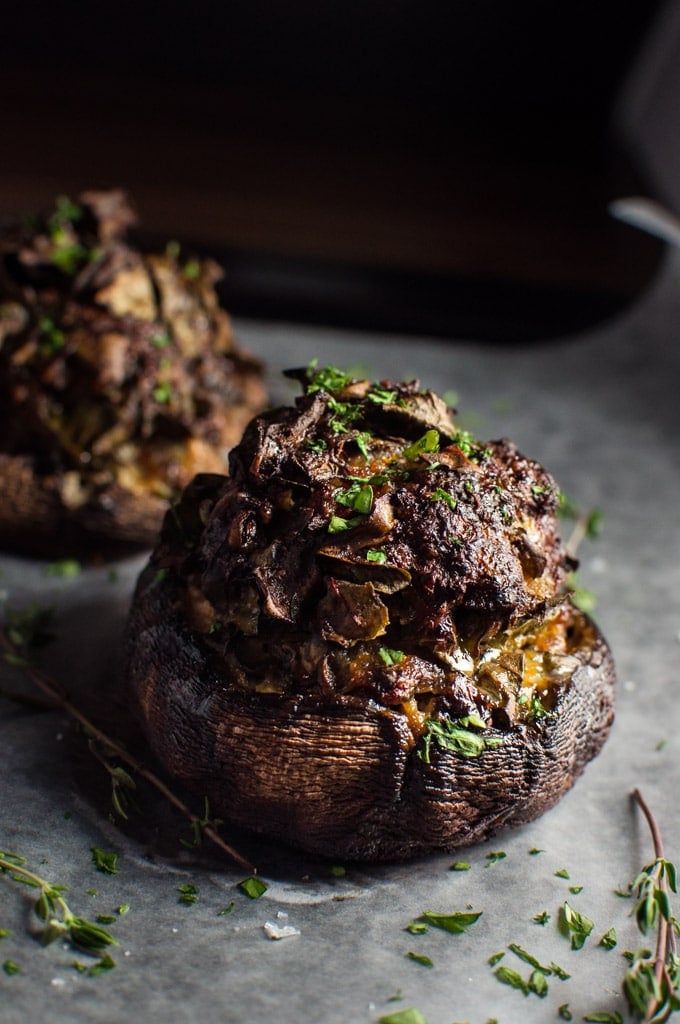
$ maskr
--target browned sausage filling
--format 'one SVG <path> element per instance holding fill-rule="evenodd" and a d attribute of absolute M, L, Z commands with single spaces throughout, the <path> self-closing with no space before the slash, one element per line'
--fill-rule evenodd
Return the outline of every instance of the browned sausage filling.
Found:
<path fill-rule="evenodd" d="M 244 424 L 266 401 L 259 364 L 241 353 L 235 345 L 229 318 L 220 305 L 213 285 L 221 273 L 213 261 L 188 258 L 174 242 L 162 254 L 144 255 L 126 238 L 135 216 L 121 191 L 84 193 L 76 204 L 62 197 L 51 214 L 5 230 L 0 237 L 0 447 L 5 454 L 34 456 L 38 472 L 63 474 L 63 500 L 70 508 L 85 503 L 91 494 L 115 483 L 134 493 L 150 493 L 165 498 L 178 494 L 197 471 L 224 471 L 226 449 L 240 437 Z"/>
<path fill-rule="evenodd" d="M 565 685 L 577 661 L 570 654 L 583 640 L 584 621 L 563 595 L 568 560 L 558 538 L 557 485 L 538 463 L 524 457 L 506 439 L 482 444 L 457 426 L 442 399 L 412 383 L 356 381 L 334 368 L 291 372 L 305 387 L 294 408 L 277 409 L 254 419 L 230 457 L 230 478 L 199 478 L 166 520 L 159 563 L 187 580 L 186 613 L 193 627 L 202 633 L 217 666 L 236 687 L 271 694 L 319 693 L 331 700 L 365 700 L 406 713 L 415 741 L 428 738 L 439 716 L 466 723 L 473 733 L 549 715 L 562 680 Z"/>

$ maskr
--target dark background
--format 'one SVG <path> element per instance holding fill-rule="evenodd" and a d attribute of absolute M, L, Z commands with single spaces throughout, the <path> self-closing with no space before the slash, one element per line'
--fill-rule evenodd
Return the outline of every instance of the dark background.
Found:
<path fill-rule="evenodd" d="M 127 1 L 107 8 L 91 4 L 20 5 L 0 36 L 0 75 L 4 137 L 0 162 L 0 211 L 11 215 L 49 203 L 56 194 L 88 187 L 125 186 L 135 201 L 148 242 L 175 237 L 218 255 L 227 270 L 223 295 L 234 313 L 508 340 L 538 338 L 587 325 L 628 303 L 653 273 L 660 250 L 656 244 L 607 216 L 608 200 L 646 187 L 632 156 L 613 132 L 615 103 L 659 5 L 652 2 L 569 4 L 477 2 L 421 3 L 405 0 L 333 3 L 232 2 L 139 4 Z"/>

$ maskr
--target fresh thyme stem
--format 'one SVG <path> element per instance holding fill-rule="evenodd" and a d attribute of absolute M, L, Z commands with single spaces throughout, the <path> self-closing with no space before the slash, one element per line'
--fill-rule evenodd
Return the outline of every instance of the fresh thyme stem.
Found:
<path fill-rule="evenodd" d="M 672 994 L 675 990 L 675 982 L 669 970 L 669 963 L 676 963 L 675 919 L 661 912 L 658 917 L 656 945 L 654 959 L 654 975 L 656 982 L 656 993 L 662 993 L 664 989 Z M 654 870 L 655 883 L 667 901 L 669 888 L 663 842 L 658 823 L 649 805 L 637 787 L 630 794 L 643 813 L 650 830 L 655 854 L 655 862 L 648 871 Z M 644 1019 L 644 1024 L 651 1024 L 655 1020 L 666 1020 L 672 1010 L 660 1017 L 656 1015 L 666 1007 L 666 1000 L 655 993 L 651 993 Z"/>
<path fill-rule="evenodd" d="M 129 767 L 148 782 L 195 826 L 200 826 L 201 833 L 241 867 L 252 874 L 256 873 L 256 868 L 232 847 L 224 841 L 217 831 L 193 811 L 153 772 L 116 740 L 111 738 L 95 725 L 69 699 L 59 684 L 26 660 L 22 660 L 20 666 L 30 680 L 60 708 L 81 725 L 89 735 L 114 754 Z M 21 653 L 8 637 L 4 628 L 0 624 L 0 646 L 9 653 L 18 657 Z"/>

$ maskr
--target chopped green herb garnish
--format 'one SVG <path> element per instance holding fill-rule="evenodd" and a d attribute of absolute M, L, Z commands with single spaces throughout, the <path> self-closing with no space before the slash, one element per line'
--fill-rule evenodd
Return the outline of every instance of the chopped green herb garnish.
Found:
<path fill-rule="evenodd" d="M 583 612 L 590 614 L 595 610 L 597 602 L 595 595 L 590 591 L 580 586 L 575 573 L 570 573 L 567 578 L 567 584 L 570 589 L 572 603 Z"/>
<path fill-rule="evenodd" d="M 521 991 L 525 995 L 529 995 L 530 988 L 528 984 L 517 971 L 507 967 L 501 966 L 494 972 L 499 981 L 504 984 Z"/>
<path fill-rule="evenodd" d="M 368 549 L 365 553 L 365 557 L 368 562 L 380 564 L 387 564 L 387 553 L 382 549 Z"/>
<path fill-rule="evenodd" d="M 516 943 L 510 943 L 508 947 L 519 959 L 545 974 L 551 974 L 551 968 L 542 966 L 536 957 L 529 953 Z"/>
<path fill-rule="evenodd" d="M 45 573 L 49 576 L 69 579 L 77 577 L 81 573 L 82 569 L 80 562 L 75 559 L 64 559 L 48 564 L 45 568 Z"/>
<path fill-rule="evenodd" d="M 467 862 L 461 861 L 455 861 L 451 866 L 450 864 L 449 870 L 454 871 L 467 871 L 471 869 L 471 864 Z"/>
<path fill-rule="evenodd" d="M 426 1018 L 417 1008 L 408 1008 L 397 1012 L 382 1016 L 378 1019 L 378 1024 L 427 1024 Z"/>
<path fill-rule="evenodd" d="M 438 452 L 440 443 L 438 430 L 430 429 L 423 436 L 403 450 L 403 457 L 409 460 L 413 460 L 424 453 Z"/>
<path fill-rule="evenodd" d="M 434 967 L 434 963 L 430 957 L 411 951 L 406 952 L 406 957 L 421 965 L 430 968 Z"/>
<path fill-rule="evenodd" d="M 116 908 L 116 911 L 119 916 L 122 916 L 128 913 L 130 909 L 130 905 L 126 903 L 123 903 Z"/>
<path fill-rule="evenodd" d="M 589 513 L 586 523 L 586 536 L 591 540 L 598 539 L 602 532 L 602 514 L 600 510 L 595 509 Z"/>
<path fill-rule="evenodd" d="M 461 934 L 481 917 L 482 912 L 455 912 L 451 914 L 442 914 L 430 911 L 425 911 L 422 916 L 427 922 L 433 926 L 455 934 Z"/>
<path fill-rule="evenodd" d="M 500 951 L 488 957 L 487 963 L 492 967 L 497 965 L 505 956 L 505 951 Z"/>
<path fill-rule="evenodd" d="M 615 929 L 612 927 L 602 936 L 598 945 L 608 950 L 611 950 L 615 948 L 617 944 L 617 937 Z"/>
<path fill-rule="evenodd" d="M 55 210 L 50 216 L 48 224 L 50 231 L 56 231 L 61 228 L 67 223 L 76 223 L 82 219 L 83 213 L 82 207 L 71 200 L 68 196 L 60 195 L 55 202 Z"/>
<path fill-rule="evenodd" d="M 21 973 L 18 965 L 13 961 L 7 958 L 3 963 L 3 970 L 8 976 L 12 976 Z"/>
<path fill-rule="evenodd" d="M 623 1016 L 617 1011 L 611 1012 L 596 1012 L 586 1015 L 581 1019 L 585 1022 L 591 1022 L 591 1024 L 623 1024 Z"/>
<path fill-rule="evenodd" d="M 366 460 L 369 460 L 368 442 L 372 439 L 372 435 L 367 432 L 360 432 L 355 436 L 354 440 L 359 450 Z"/>
<path fill-rule="evenodd" d="M 367 395 L 368 400 L 380 405 L 389 404 L 394 404 L 396 396 L 396 391 L 383 388 L 377 385 L 373 385 Z"/>
<path fill-rule="evenodd" d="M 98 914 L 96 918 L 96 922 L 103 924 L 109 924 L 113 923 L 117 920 L 116 915 L 106 914 Z"/>
<path fill-rule="evenodd" d="M 549 718 L 554 716 L 554 713 L 546 709 L 538 696 L 531 696 L 527 693 L 521 692 L 516 702 L 525 710 L 526 718 L 530 721 L 535 721 L 542 718 Z"/>
<path fill-rule="evenodd" d="M 266 892 L 268 887 L 263 881 L 256 877 L 252 876 L 238 883 L 238 888 L 251 899 L 258 899 Z"/>
<path fill-rule="evenodd" d="M 184 275 L 190 280 L 196 280 L 200 275 L 201 268 L 199 260 L 193 259 L 186 262 L 183 268 Z"/>
<path fill-rule="evenodd" d="M 560 878 L 565 879 L 569 879 L 570 875 L 566 868 L 563 868 L 554 872 L 554 876 Z"/>
<path fill-rule="evenodd" d="M 532 920 L 538 924 L 544 927 L 551 919 L 551 915 L 545 910 L 533 916 Z"/>
<path fill-rule="evenodd" d="M 344 878 L 347 873 L 345 867 L 340 865 L 335 865 L 330 867 L 330 873 L 333 877 L 338 878 Z"/>
<path fill-rule="evenodd" d="M 326 441 L 322 438 L 316 439 L 306 438 L 304 442 L 306 448 L 314 452 L 319 453 L 326 450 L 328 446 Z"/>
<path fill-rule="evenodd" d="M 159 404 L 168 404 L 171 402 L 173 393 L 171 384 L 167 381 L 161 381 L 154 389 L 152 393 L 154 400 Z"/>
<path fill-rule="evenodd" d="M 561 980 L 565 981 L 570 979 L 571 975 L 562 968 L 557 964 L 555 962 L 551 962 L 550 967 L 553 974 Z"/>
<path fill-rule="evenodd" d="M 42 354 L 47 356 L 53 355 L 64 347 L 66 340 L 66 336 L 63 330 L 57 327 L 54 321 L 51 317 L 45 316 L 40 319 L 38 324 L 41 340 L 40 349 Z"/>
<path fill-rule="evenodd" d="M 108 953 L 98 959 L 95 964 L 85 968 L 85 972 L 90 976 L 97 976 L 115 968 L 116 963 Z M 77 963 L 73 965 L 79 969 Z"/>
<path fill-rule="evenodd" d="M 505 851 L 491 851 L 486 856 L 486 863 L 485 867 L 489 867 L 501 860 L 505 859 L 507 855 Z"/>
<path fill-rule="evenodd" d="M 190 883 L 186 883 L 177 887 L 176 891 L 180 893 L 180 896 L 178 902 L 183 904 L 190 905 L 195 904 L 199 898 L 199 891 L 197 887 Z"/>
<path fill-rule="evenodd" d="M 561 1020 L 572 1021 L 573 1019 L 573 1015 L 569 1008 L 569 1003 L 563 1003 L 558 1008 L 558 1016 Z"/>
<path fill-rule="evenodd" d="M 594 922 L 584 915 L 572 908 L 566 900 L 560 912 L 560 925 L 562 932 L 570 936 L 572 949 L 577 950 L 582 948 L 586 940 L 591 933 L 594 926 Z"/>
<path fill-rule="evenodd" d="M 532 972 L 528 982 L 529 990 L 535 994 L 540 998 L 545 998 L 548 993 L 548 983 L 544 974 L 541 970 L 537 969 Z"/>
<path fill-rule="evenodd" d="M 373 489 L 370 484 L 360 484 L 356 481 L 350 488 L 336 495 L 336 501 L 340 504 L 347 506 L 354 511 L 363 515 L 369 515 L 373 506 L 374 494 Z"/>
<path fill-rule="evenodd" d="M 152 335 L 149 340 L 152 346 L 159 349 L 165 348 L 171 344 L 172 339 L 168 331 Z"/>
<path fill-rule="evenodd" d="M 479 757 L 485 750 L 499 746 L 502 740 L 492 737 L 488 738 L 465 727 L 462 723 L 469 723 L 478 727 L 478 723 L 471 721 L 471 716 L 464 720 L 453 721 L 449 719 L 429 719 L 423 739 L 422 746 L 416 754 L 426 763 L 430 763 L 430 756 L 431 746 L 433 742 L 443 749 L 455 752 L 464 757 Z M 480 718 L 481 725 L 486 727 Z"/>
<path fill-rule="evenodd" d="M 453 495 L 449 492 L 439 487 L 432 493 L 432 500 L 438 500 L 442 501 L 452 509 L 455 509 L 457 502 Z"/>
<path fill-rule="evenodd" d="M 97 870 L 106 874 L 116 874 L 120 872 L 117 866 L 118 854 L 106 852 L 93 846 L 91 849 L 93 863 Z"/>
<path fill-rule="evenodd" d="M 421 921 L 413 921 L 406 926 L 405 930 L 411 934 L 423 934 L 429 932 L 429 926 L 425 922 Z"/>
<path fill-rule="evenodd" d="M 350 383 L 351 379 L 349 375 L 336 367 L 330 366 L 317 370 L 315 359 L 308 366 L 306 370 L 307 383 L 306 387 L 306 391 L 309 395 L 322 390 L 331 393 L 341 391 Z"/>
<path fill-rule="evenodd" d="M 54 638 L 50 628 L 54 615 L 54 608 L 35 605 L 31 605 L 25 609 L 7 608 L 5 612 L 5 631 L 12 646 L 20 651 L 22 655 L 27 655 L 50 642 Z"/>
<path fill-rule="evenodd" d="M 0 939 L 5 938 L 11 936 L 12 932 L 10 929 L 0 928 Z"/>
<path fill-rule="evenodd" d="M 328 525 L 328 533 L 333 534 L 350 530 L 364 521 L 360 516 L 351 518 L 347 520 L 334 515 L 332 516 Z"/>
<path fill-rule="evenodd" d="M 404 659 L 404 652 L 399 650 L 392 649 L 385 647 L 380 647 L 378 652 L 381 659 L 387 667 L 391 667 L 395 665 L 399 665 Z"/>
<path fill-rule="evenodd" d="M 545 850 L 538 848 L 532 848 L 528 851 L 530 856 L 535 856 L 545 852 Z"/>
<path fill-rule="evenodd" d="M 575 885 L 574 886 L 570 886 L 569 889 L 570 893 L 574 894 L 575 895 L 580 894 L 583 890 L 583 886 L 579 886 Z"/>
<path fill-rule="evenodd" d="M 234 910 L 235 904 L 233 900 L 230 903 L 221 909 L 217 912 L 217 916 L 226 916 L 230 914 Z"/>

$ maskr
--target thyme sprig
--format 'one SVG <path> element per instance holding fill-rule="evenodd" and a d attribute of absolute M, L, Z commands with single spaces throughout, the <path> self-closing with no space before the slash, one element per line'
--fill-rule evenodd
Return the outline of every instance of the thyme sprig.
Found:
<path fill-rule="evenodd" d="M 106 929 L 99 924 L 74 914 L 64 896 L 67 886 L 52 883 L 42 878 L 25 866 L 26 860 L 23 856 L 9 851 L 0 850 L 0 872 L 6 875 L 12 880 L 39 891 L 34 907 L 36 915 L 42 923 L 41 942 L 47 945 L 59 939 L 65 939 L 80 950 L 97 955 L 109 946 L 118 946 L 118 940 Z"/>
<path fill-rule="evenodd" d="M 661 1024 L 680 1008 L 680 959 L 677 952 L 676 936 L 680 933 L 680 925 L 671 910 L 669 891 L 677 892 L 676 868 L 665 856 L 660 829 L 653 813 L 639 790 L 635 788 L 632 797 L 641 810 L 650 828 L 655 856 L 654 861 L 643 868 L 631 885 L 631 890 L 636 901 L 631 913 L 642 935 L 646 936 L 648 932 L 656 930 L 656 943 L 654 953 L 644 948 L 635 952 L 624 978 L 623 988 L 630 1010 L 647 1024 Z"/>
<path fill-rule="evenodd" d="M 221 837 L 215 827 L 215 823 L 205 821 L 206 815 L 195 814 L 171 788 L 141 761 L 127 750 L 123 744 L 103 732 L 71 701 L 59 683 L 33 664 L 29 656 L 31 646 L 20 633 L 14 634 L 12 628 L 14 620 L 8 609 L 6 624 L 0 624 L 0 647 L 5 653 L 5 657 L 24 671 L 27 677 L 38 689 L 52 700 L 57 707 L 79 723 L 90 740 L 95 742 L 106 757 L 115 757 L 151 785 L 173 806 L 188 819 L 194 835 L 203 835 L 236 863 L 251 873 L 256 874 L 256 868 Z M 119 773 L 117 778 L 120 783 L 121 777 Z"/>

